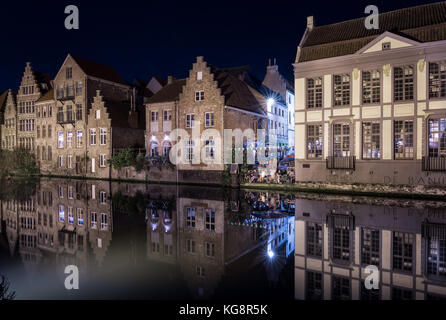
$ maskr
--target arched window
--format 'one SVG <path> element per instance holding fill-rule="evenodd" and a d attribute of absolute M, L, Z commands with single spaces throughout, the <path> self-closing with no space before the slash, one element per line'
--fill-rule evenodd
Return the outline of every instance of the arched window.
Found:
<path fill-rule="evenodd" d="M 157 157 L 159 155 L 158 148 L 158 143 L 156 142 L 152 142 L 150 150 L 150 156 L 153 157 Z"/>
<path fill-rule="evenodd" d="M 171 143 L 169 142 L 165 142 L 163 145 L 163 157 L 168 157 L 171 149 Z"/>

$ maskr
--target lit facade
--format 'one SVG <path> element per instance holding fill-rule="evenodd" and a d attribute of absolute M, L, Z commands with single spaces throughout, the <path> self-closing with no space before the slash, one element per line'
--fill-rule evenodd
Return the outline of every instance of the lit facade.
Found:
<path fill-rule="evenodd" d="M 313 17 L 308 18 L 307 28 L 300 44 L 294 66 L 296 99 L 295 104 L 296 174 L 296 181 L 409 185 L 446 185 L 446 76 L 446 38 L 440 30 L 445 30 L 444 18 L 435 15 L 446 3 L 438 3 L 380 14 L 380 25 L 390 24 L 398 34 L 383 30 L 378 34 L 363 29 L 363 18 L 327 26 L 315 27 Z M 403 25 L 407 14 L 420 15 L 421 9 L 428 16 L 423 25 Z M 345 37 L 344 28 L 360 30 Z"/>

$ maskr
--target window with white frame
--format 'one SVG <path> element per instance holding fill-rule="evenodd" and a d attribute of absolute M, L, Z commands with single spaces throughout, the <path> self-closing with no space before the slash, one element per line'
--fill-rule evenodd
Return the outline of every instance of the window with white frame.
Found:
<path fill-rule="evenodd" d="M 208 257 L 214 257 L 215 255 L 215 243 L 205 242 L 205 255 Z"/>
<path fill-rule="evenodd" d="M 101 213 L 101 230 L 107 230 L 108 226 L 108 218 L 106 213 Z"/>
<path fill-rule="evenodd" d="M 76 142 L 77 148 L 81 148 L 83 145 L 83 134 L 82 130 L 78 130 L 76 134 L 77 137 Z"/>
<path fill-rule="evenodd" d="M 71 224 L 75 223 L 74 222 L 73 207 L 68 207 L 68 222 Z"/>
<path fill-rule="evenodd" d="M 96 145 L 96 128 L 92 128 L 91 130 L 90 128 L 90 145 Z"/>
<path fill-rule="evenodd" d="M 58 156 L 58 167 L 61 168 L 63 167 L 63 156 Z"/>
<path fill-rule="evenodd" d="M 381 129 L 380 122 L 368 121 L 367 122 L 363 122 L 362 126 L 363 132 L 362 130 L 363 135 L 362 139 L 363 143 L 363 153 L 362 155 L 363 159 L 381 159 L 381 150 L 380 146 L 381 134 Z"/>
<path fill-rule="evenodd" d="M 67 195 L 68 199 L 73 199 L 73 186 L 68 186 L 68 190 Z"/>
<path fill-rule="evenodd" d="M 63 187 L 64 186 L 60 185 L 58 187 L 58 196 L 59 198 L 63 198 Z"/>
<path fill-rule="evenodd" d="M 106 204 L 107 197 L 106 196 L 106 192 L 102 191 L 100 193 L 100 203 L 102 204 Z"/>
<path fill-rule="evenodd" d="M 191 161 L 193 160 L 193 157 L 194 141 L 190 139 L 186 141 L 186 160 Z"/>
<path fill-rule="evenodd" d="M 380 101 L 380 71 L 376 70 L 370 71 L 364 71 L 362 74 L 362 98 L 364 104 L 379 103 Z"/>
<path fill-rule="evenodd" d="M 429 98 L 442 98 L 446 97 L 446 60 L 441 62 L 433 62 L 429 63 Z"/>
<path fill-rule="evenodd" d="M 204 101 L 204 90 L 199 90 L 201 91 L 195 91 L 195 101 Z"/>
<path fill-rule="evenodd" d="M 97 213 L 95 212 L 91 212 L 91 227 L 92 229 L 96 229 L 97 227 Z"/>
<path fill-rule="evenodd" d="M 164 110 L 163 113 L 163 121 L 171 121 L 172 117 L 172 111 L 170 110 Z"/>
<path fill-rule="evenodd" d="M 338 123 L 333 125 L 333 157 L 346 157 L 350 156 L 350 125 L 347 123 Z"/>
<path fill-rule="evenodd" d="M 207 159 L 214 160 L 215 158 L 215 143 L 214 139 L 207 139 L 209 140 L 205 140 L 205 155 Z"/>
<path fill-rule="evenodd" d="M 100 145 L 106 145 L 107 143 L 107 130 L 104 128 L 100 128 Z"/>
<path fill-rule="evenodd" d="M 214 125 L 214 112 L 206 112 L 205 115 L 205 127 L 213 127 Z"/>
<path fill-rule="evenodd" d="M 394 67 L 394 101 L 400 101 L 413 100 L 414 94 L 414 70 L 413 66 L 409 65 L 408 66 L 398 67 Z"/>
<path fill-rule="evenodd" d="M 83 209 L 81 208 L 77 208 L 77 215 L 78 225 L 83 225 L 84 223 L 84 218 Z"/>
<path fill-rule="evenodd" d="M 414 155 L 414 133 L 413 120 L 394 120 L 394 159 L 413 159 Z"/>
<path fill-rule="evenodd" d="M 186 128 L 194 128 L 194 114 L 186 114 Z"/>
<path fill-rule="evenodd" d="M 100 167 L 106 167 L 106 156 L 105 154 L 101 154 L 100 157 Z"/>
<path fill-rule="evenodd" d="M 100 119 L 101 117 L 101 110 L 96 110 L 96 119 Z"/>
<path fill-rule="evenodd" d="M 67 164 L 69 169 L 72 169 L 72 157 L 73 157 L 72 155 L 68 155 L 67 158 Z"/>
<path fill-rule="evenodd" d="M 310 158 L 322 158 L 322 151 L 323 147 L 322 138 L 322 125 L 308 125 L 307 128 L 307 157 Z"/>
<path fill-rule="evenodd" d="M 341 75 L 334 75 L 333 78 L 333 84 L 334 88 L 333 92 L 334 96 L 334 104 L 335 106 L 339 106 L 350 105 L 350 75 L 348 74 L 343 74 Z"/>
<path fill-rule="evenodd" d="M 429 157 L 446 157 L 446 117 L 442 117 L 440 118 L 430 118 L 428 122 L 428 142 L 429 146 L 428 153 Z"/>
<path fill-rule="evenodd" d="M 186 242 L 186 249 L 188 253 L 195 253 L 195 240 L 189 239 L 187 239 Z"/>
<path fill-rule="evenodd" d="M 206 230 L 216 231 L 215 222 L 215 210 L 213 209 L 206 209 L 205 212 L 205 226 Z"/>
<path fill-rule="evenodd" d="M 191 208 L 190 207 L 186 208 L 186 227 L 195 228 L 196 223 L 195 216 L 195 208 Z"/>
<path fill-rule="evenodd" d="M 65 220 L 65 218 L 64 205 L 59 205 L 59 220 L 60 222 L 64 222 Z"/>
<path fill-rule="evenodd" d="M 73 133 L 70 129 L 68 132 L 67 130 L 67 148 L 72 148 L 72 141 Z"/>
<path fill-rule="evenodd" d="M 64 148 L 64 133 L 61 131 L 59 131 L 58 134 L 58 147 L 59 149 Z"/>
<path fill-rule="evenodd" d="M 321 108 L 322 106 L 322 80 L 321 76 L 316 78 L 311 78 L 307 79 L 307 108 Z"/>

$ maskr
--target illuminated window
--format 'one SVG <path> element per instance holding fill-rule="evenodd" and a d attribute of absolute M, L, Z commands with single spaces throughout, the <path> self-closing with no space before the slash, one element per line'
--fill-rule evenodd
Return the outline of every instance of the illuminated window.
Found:
<path fill-rule="evenodd" d="M 333 125 L 333 157 L 346 157 L 350 156 L 350 125 L 345 123 L 338 123 Z"/>
<path fill-rule="evenodd" d="M 322 158 L 322 150 L 323 146 L 322 139 L 322 125 L 308 125 L 307 128 L 307 157 L 310 158 Z"/>
<path fill-rule="evenodd" d="M 362 264 L 367 265 L 374 265 L 379 267 L 380 261 L 380 235 L 379 230 L 375 229 L 366 228 L 362 228 L 361 251 L 361 260 Z"/>
<path fill-rule="evenodd" d="M 322 77 L 317 77 L 319 78 L 315 78 L 307 79 L 307 108 L 321 108 L 322 106 Z"/>
<path fill-rule="evenodd" d="M 195 228 L 196 223 L 195 218 L 195 208 L 188 208 L 190 207 L 186 208 L 186 226 L 188 227 Z"/>
<path fill-rule="evenodd" d="M 59 205 L 59 220 L 60 222 L 64 222 L 65 218 L 64 207 L 63 205 Z"/>
<path fill-rule="evenodd" d="M 413 268 L 413 255 L 414 237 L 411 233 L 395 232 L 393 234 L 393 270 L 398 270 L 402 271 L 411 272 Z"/>
<path fill-rule="evenodd" d="M 215 225 L 215 210 L 211 209 L 206 209 L 205 215 L 206 213 L 205 222 L 205 228 L 208 230 L 214 231 L 216 230 Z"/>
<path fill-rule="evenodd" d="M 61 131 L 59 131 L 58 134 L 58 147 L 59 149 L 64 148 L 64 133 Z"/>
<path fill-rule="evenodd" d="M 381 157 L 380 141 L 381 135 L 380 122 L 363 122 L 362 126 L 363 130 L 362 132 L 363 134 L 362 140 L 363 144 L 363 159 L 380 159 Z"/>
<path fill-rule="evenodd" d="M 398 101 L 413 100 L 414 91 L 413 87 L 414 81 L 414 70 L 413 66 L 406 66 L 402 67 L 394 67 L 394 101 Z"/>
<path fill-rule="evenodd" d="M 429 119 L 428 123 L 429 137 L 429 157 L 446 157 L 446 117 L 444 118 Z"/>
<path fill-rule="evenodd" d="M 322 240 L 323 242 L 322 233 L 322 224 L 319 224 L 311 222 L 307 222 L 307 227 L 306 225 L 307 231 L 306 230 L 307 240 L 306 238 L 307 243 L 306 245 L 307 255 L 309 255 L 318 257 L 322 257 Z"/>
<path fill-rule="evenodd" d="M 362 94 L 363 102 L 364 104 L 375 103 L 380 103 L 380 86 L 381 88 L 380 79 L 380 71 L 376 70 L 371 71 L 364 71 L 362 74 L 362 90 L 363 90 Z"/>
<path fill-rule="evenodd" d="M 334 75 L 333 78 L 333 82 L 334 88 L 333 92 L 334 96 L 334 104 L 335 106 L 339 106 L 350 105 L 350 75 L 348 74 L 344 74 L 342 75 Z"/>
<path fill-rule="evenodd" d="M 444 60 L 443 62 L 429 63 L 429 98 L 442 98 L 446 97 L 446 63 Z"/>
<path fill-rule="evenodd" d="M 413 120 L 394 120 L 394 155 L 395 159 L 413 159 L 414 155 L 414 133 Z"/>

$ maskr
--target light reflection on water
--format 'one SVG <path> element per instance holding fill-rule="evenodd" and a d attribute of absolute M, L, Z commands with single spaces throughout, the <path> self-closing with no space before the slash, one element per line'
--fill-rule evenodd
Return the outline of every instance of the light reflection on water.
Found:
<path fill-rule="evenodd" d="M 102 181 L 85 181 L 50 179 L 42 179 L 34 184 L 4 183 L 1 188 L 0 273 L 7 276 L 19 299 L 129 299 L 197 299 L 252 298 L 293 299 L 294 216 L 287 208 L 292 204 L 283 195 L 263 196 L 264 208 L 254 208 L 258 194 L 199 187 L 113 183 Z M 80 272 L 79 290 L 65 290 L 64 285 L 66 265 L 77 265 Z"/>

